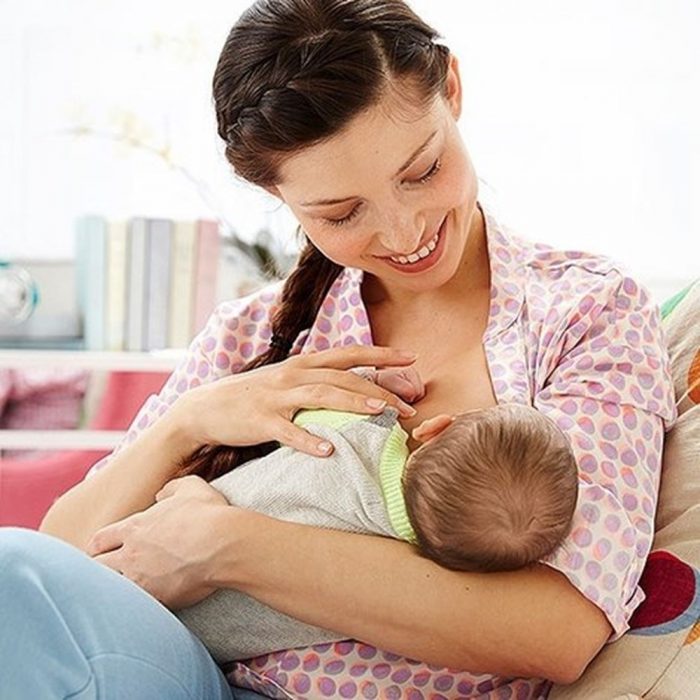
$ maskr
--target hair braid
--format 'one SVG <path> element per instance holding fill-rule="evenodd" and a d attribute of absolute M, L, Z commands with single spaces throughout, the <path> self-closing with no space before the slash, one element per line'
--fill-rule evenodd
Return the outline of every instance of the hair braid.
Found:
<path fill-rule="evenodd" d="M 212 83 L 218 134 L 226 144 L 225 156 L 238 176 L 265 189 L 280 183 L 280 170 L 285 158 L 338 133 L 360 113 L 379 102 L 387 89 L 398 80 L 409 80 L 413 99 L 427 103 L 444 91 L 449 51 L 436 43 L 438 33 L 419 18 L 403 0 L 256 0 L 241 16 L 232 29 L 219 56 Z M 284 360 L 301 330 L 311 327 L 326 293 L 342 269 L 308 242 L 296 267 L 283 286 L 281 303 L 272 320 L 273 341 L 270 349 L 244 366 L 241 372 Z M 201 447 L 183 463 L 178 475 L 197 474 L 210 480 L 241 463 L 270 452 L 277 444 L 273 442 L 238 449 L 222 445 Z"/>
<path fill-rule="evenodd" d="M 271 322 L 273 336 L 277 336 L 287 340 L 291 345 L 301 332 L 311 326 L 328 291 L 343 268 L 327 258 L 307 239 L 307 244 L 300 256 L 296 266 L 283 286 L 280 304 Z M 182 462 L 180 468 L 173 478 L 194 474 L 210 481 L 245 462 L 266 455 L 275 449 L 279 444 L 273 441 L 256 445 L 237 447 L 225 445 L 207 445 L 200 448 Z M 263 366 L 284 361 L 290 352 L 280 347 L 270 347 L 267 351 L 248 362 L 240 371 L 244 372 Z"/>

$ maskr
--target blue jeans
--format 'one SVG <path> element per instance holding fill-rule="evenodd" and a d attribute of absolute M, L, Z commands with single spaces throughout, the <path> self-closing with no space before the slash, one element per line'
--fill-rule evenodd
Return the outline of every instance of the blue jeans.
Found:
<path fill-rule="evenodd" d="M 70 700 L 251 700 L 265 697 L 254 692 L 229 687 L 224 675 L 199 640 L 166 608 L 130 580 L 96 562 L 76 548 L 56 538 L 29 530 L 3 527 L 0 531 L 0 700 L 31 698 Z"/>

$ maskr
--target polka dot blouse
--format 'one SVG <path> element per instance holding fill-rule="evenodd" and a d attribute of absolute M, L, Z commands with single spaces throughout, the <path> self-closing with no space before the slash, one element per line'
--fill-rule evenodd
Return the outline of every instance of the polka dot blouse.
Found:
<path fill-rule="evenodd" d="M 564 574 L 577 589 L 604 612 L 613 628 L 612 641 L 628 629 L 628 619 L 645 596 L 637 584 L 652 541 L 664 431 L 675 420 L 675 407 L 658 310 L 646 291 L 610 260 L 587 253 L 557 250 L 519 239 L 484 206 L 491 273 L 491 308 L 483 342 L 497 402 L 530 404 L 555 421 L 570 439 L 579 467 L 579 498 L 570 537 L 544 562 Z M 253 688 L 273 698 L 398 698 L 435 700 L 461 698 L 545 698 L 550 683 L 539 679 L 513 679 L 436 667 L 350 640 L 279 652 L 238 664 L 228 673 L 232 684 Z M 130 443 L 186 390 L 239 371 L 248 360 L 266 350 L 271 335 L 270 318 L 280 299 L 281 281 L 246 297 L 219 305 L 159 395 L 148 398 L 120 446 Z M 328 293 L 312 328 L 301 333 L 292 347 L 293 355 L 346 345 L 372 343 L 372 333 L 360 293 L 362 270 L 345 268 Z M 109 457 L 92 467 L 98 469 Z"/>

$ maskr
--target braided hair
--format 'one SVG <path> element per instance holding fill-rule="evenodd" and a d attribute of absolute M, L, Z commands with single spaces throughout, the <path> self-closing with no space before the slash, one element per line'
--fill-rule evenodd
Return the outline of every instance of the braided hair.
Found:
<path fill-rule="evenodd" d="M 259 0 L 245 11 L 232 29 L 221 52 L 213 78 L 213 94 L 218 133 L 226 145 L 225 155 L 237 176 L 266 189 L 279 183 L 279 169 L 285 158 L 334 136 L 361 112 L 378 103 L 394 79 L 410 80 L 416 96 L 428 104 L 439 94 L 444 94 L 449 55 L 447 47 L 436 43 L 439 35 L 416 15 L 403 0 Z M 320 305 L 343 268 L 324 256 L 307 238 L 306 245 L 283 287 L 280 305 L 271 321 L 273 337 L 269 349 L 243 366 L 242 372 L 284 360 L 299 333 L 312 326 Z M 270 442 L 260 445 L 237 447 L 222 445 L 203 446 L 182 462 L 178 476 L 195 473 L 209 481 L 238 465 L 272 451 L 278 443 Z"/>

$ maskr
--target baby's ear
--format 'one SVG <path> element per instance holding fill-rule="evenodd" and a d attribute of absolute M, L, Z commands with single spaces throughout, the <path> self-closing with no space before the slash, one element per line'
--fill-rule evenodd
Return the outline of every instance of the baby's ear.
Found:
<path fill-rule="evenodd" d="M 411 434 L 414 440 L 425 443 L 431 440 L 441 433 L 445 429 L 454 421 L 455 417 L 445 414 L 440 414 L 424 421 L 418 426 L 414 428 Z"/>

